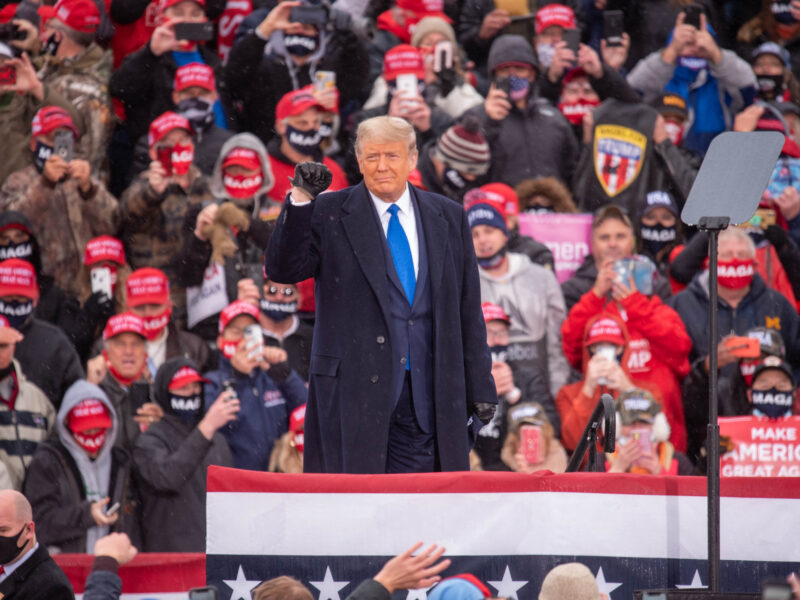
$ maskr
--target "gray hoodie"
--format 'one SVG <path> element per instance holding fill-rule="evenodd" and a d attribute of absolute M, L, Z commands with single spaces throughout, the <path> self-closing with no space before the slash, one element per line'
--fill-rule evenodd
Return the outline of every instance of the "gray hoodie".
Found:
<path fill-rule="evenodd" d="M 255 196 L 253 217 L 258 215 L 261 197 L 269 191 L 274 185 L 274 177 L 272 173 L 266 149 L 262 142 L 255 136 L 249 133 L 240 133 L 227 140 L 221 149 L 214 168 L 210 189 L 216 199 L 239 202 L 228 195 L 223 182 L 222 167 L 223 162 L 228 153 L 235 148 L 243 148 L 255 151 L 259 156 L 263 178 L 263 182 Z"/>
<path fill-rule="evenodd" d="M 86 492 L 86 499 L 90 502 L 101 500 L 109 495 L 109 491 L 112 461 L 112 451 L 118 430 L 118 419 L 112 404 L 103 390 L 81 378 L 71 385 L 66 392 L 57 416 L 57 428 L 59 439 L 64 447 L 69 451 L 79 469 Z M 97 457 L 93 461 L 76 441 L 66 425 L 67 416 L 72 409 L 82 401 L 90 398 L 99 400 L 106 406 L 111 417 L 112 425 L 107 432 L 105 441 Z M 87 545 L 86 552 L 91 554 L 98 539 L 108 534 L 109 530 L 108 526 L 95 526 L 88 529 L 86 540 Z"/>

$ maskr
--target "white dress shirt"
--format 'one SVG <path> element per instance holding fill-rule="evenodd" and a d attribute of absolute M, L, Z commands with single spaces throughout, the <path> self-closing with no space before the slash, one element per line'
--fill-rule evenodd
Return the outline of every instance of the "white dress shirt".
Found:
<path fill-rule="evenodd" d="M 31 549 L 22 556 L 19 560 L 12 564 L 8 565 L 4 567 L 5 569 L 4 573 L 0 574 L 0 582 L 2 582 L 6 579 L 19 567 L 26 562 L 39 547 L 38 541 Z"/>
<path fill-rule="evenodd" d="M 411 201 L 408 185 L 407 184 L 401 197 L 395 202 L 399 209 L 397 216 L 409 242 L 415 274 L 415 278 L 419 276 L 419 242 L 413 204 Z M 385 202 L 368 190 L 376 209 L 382 225 L 385 236 L 388 232 L 388 228 L 391 215 L 388 210 L 392 203 Z"/>

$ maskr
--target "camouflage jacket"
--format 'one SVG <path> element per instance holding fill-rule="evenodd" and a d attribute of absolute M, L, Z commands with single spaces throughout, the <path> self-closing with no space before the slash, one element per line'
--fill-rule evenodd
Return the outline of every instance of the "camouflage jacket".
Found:
<path fill-rule="evenodd" d="M 62 59 L 50 56 L 45 57 L 39 76 L 43 83 L 48 84 L 69 100 L 72 104 L 84 117 L 85 131 L 76 145 L 76 156 L 86 159 L 90 164 L 93 173 L 106 182 L 108 172 L 106 154 L 113 126 L 113 112 L 108 87 L 111 74 L 112 60 L 110 51 L 105 51 L 99 46 L 93 43 L 82 53 L 72 58 Z"/>
<path fill-rule="evenodd" d="M 117 199 L 96 179 L 92 178 L 93 186 L 89 193 L 85 195 L 79 190 L 76 180 L 70 178 L 54 185 L 41 176 L 32 164 L 10 175 L 0 190 L 0 210 L 17 210 L 24 214 L 33 224 L 35 236 L 41 249 L 43 273 L 53 276 L 57 285 L 67 293 L 77 297 L 80 292 L 80 280 L 78 276 L 82 263 L 85 245 L 93 238 L 104 234 L 115 235 L 119 225 L 119 207 Z"/>
<path fill-rule="evenodd" d="M 185 319 L 185 290 L 177 285 L 176 266 L 175 261 L 183 246 L 185 237 L 193 234 L 195 223 L 187 221 L 186 214 L 189 206 L 213 201 L 208 179 L 193 165 L 189 174 L 190 184 L 186 190 L 174 183 L 170 184 L 162 195 L 155 194 L 145 177 L 139 176 L 123 194 L 121 201 L 122 218 L 121 236 L 125 246 L 129 265 L 134 269 L 150 266 L 164 271 L 170 281 L 171 299 L 173 303 L 173 320 L 181 326 Z"/>

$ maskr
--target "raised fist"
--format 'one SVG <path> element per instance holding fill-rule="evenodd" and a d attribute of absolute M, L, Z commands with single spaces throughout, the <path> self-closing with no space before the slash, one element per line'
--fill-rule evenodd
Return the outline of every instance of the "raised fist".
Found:
<path fill-rule="evenodd" d="M 289 178 L 292 185 L 305 191 L 311 196 L 312 200 L 329 187 L 332 181 L 332 175 L 330 170 L 324 165 L 320 163 L 310 162 L 304 162 L 296 165 L 294 174 L 294 178 Z"/>

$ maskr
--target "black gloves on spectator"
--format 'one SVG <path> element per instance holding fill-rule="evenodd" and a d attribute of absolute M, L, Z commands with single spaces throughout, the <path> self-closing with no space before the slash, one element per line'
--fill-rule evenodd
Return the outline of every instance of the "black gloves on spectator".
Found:
<path fill-rule="evenodd" d="M 473 410 L 478 419 L 485 424 L 491 421 L 497 408 L 497 405 L 493 403 L 487 403 L 479 402 L 473 404 Z"/>
<path fill-rule="evenodd" d="M 331 171 L 324 165 L 320 163 L 310 162 L 296 164 L 294 178 L 289 178 L 292 185 L 305 191 L 314 199 L 331 185 L 332 179 Z"/>
<path fill-rule="evenodd" d="M 103 292 L 97 291 L 90 295 L 84 305 L 83 309 L 89 321 L 95 325 L 100 324 L 104 324 L 114 313 L 114 301 Z"/>
<path fill-rule="evenodd" d="M 788 234 L 783 228 L 777 225 L 769 225 L 764 231 L 764 236 L 775 248 L 779 252 L 785 245 L 789 241 Z"/>

